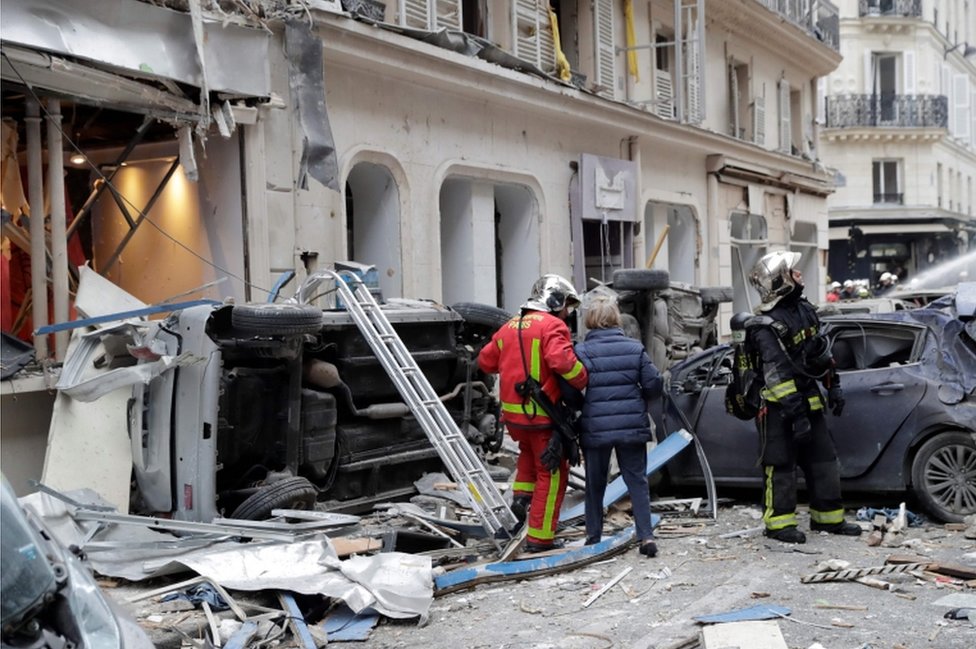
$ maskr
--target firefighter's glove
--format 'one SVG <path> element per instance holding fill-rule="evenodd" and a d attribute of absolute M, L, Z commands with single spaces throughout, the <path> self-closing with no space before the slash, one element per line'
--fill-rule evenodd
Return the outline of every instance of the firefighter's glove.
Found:
<path fill-rule="evenodd" d="M 561 436 L 554 430 L 548 444 L 540 457 L 541 464 L 545 467 L 548 472 L 553 473 L 560 468 L 563 456 L 563 446 Z"/>
<path fill-rule="evenodd" d="M 804 416 L 796 418 L 793 422 L 793 434 L 796 442 L 805 442 L 811 437 L 811 426 L 809 418 Z"/>
<path fill-rule="evenodd" d="M 827 399 L 828 407 L 834 416 L 840 416 L 845 405 L 845 401 L 841 387 L 838 384 L 829 388 Z"/>

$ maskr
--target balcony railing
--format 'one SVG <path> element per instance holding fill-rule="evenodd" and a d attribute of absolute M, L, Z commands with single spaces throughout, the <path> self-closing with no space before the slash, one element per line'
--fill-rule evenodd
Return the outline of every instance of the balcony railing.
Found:
<path fill-rule="evenodd" d="M 839 15 L 837 7 L 828 0 L 757 0 L 764 6 L 795 24 L 815 38 L 831 47 L 834 51 L 839 51 Z"/>
<path fill-rule="evenodd" d="M 893 204 L 902 205 L 904 204 L 903 193 L 873 193 L 873 204 Z"/>
<path fill-rule="evenodd" d="M 944 128 L 948 127 L 948 98 L 943 95 L 906 95 L 865 94 L 857 95 L 829 96 L 826 101 L 826 127 L 831 128 L 876 127 L 923 127 Z"/>
<path fill-rule="evenodd" d="M 859 14 L 861 17 L 870 16 L 888 16 L 922 18 L 922 13 L 921 0 L 859 0 Z"/>

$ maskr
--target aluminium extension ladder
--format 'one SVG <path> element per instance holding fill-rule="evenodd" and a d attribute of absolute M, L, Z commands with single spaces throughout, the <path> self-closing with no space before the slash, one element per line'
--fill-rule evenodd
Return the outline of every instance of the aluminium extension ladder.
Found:
<path fill-rule="evenodd" d="M 496 535 L 507 541 L 507 532 L 516 526 L 517 520 L 493 482 L 484 464 L 470 445 L 366 286 L 360 279 L 353 277 L 356 286 L 354 290 L 338 272 L 325 270 L 319 272 L 334 279 L 337 290 L 347 310 L 435 448 L 454 480 L 463 486 L 472 510 L 476 512 L 489 536 L 498 546 Z"/>

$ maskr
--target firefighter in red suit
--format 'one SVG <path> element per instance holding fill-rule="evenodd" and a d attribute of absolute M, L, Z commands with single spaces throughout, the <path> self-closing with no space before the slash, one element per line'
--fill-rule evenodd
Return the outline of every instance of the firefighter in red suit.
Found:
<path fill-rule="evenodd" d="M 540 460 L 553 433 L 551 420 L 531 398 L 521 396 L 516 387 L 530 376 L 539 382 L 543 390 L 553 403 L 558 403 L 561 397 L 558 376 L 577 389 L 584 389 L 587 379 L 586 370 L 575 355 L 569 329 L 563 319 L 581 302 L 571 282 L 560 276 L 548 273 L 535 282 L 528 300 L 520 309 L 520 313 L 499 329 L 479 353 L 478 363 L 483 372 L 500 374 L 499 392 L 503 421 L 510 435 L 519 445 L 520 453 L 517 461 L 512 510 L 522 519 L 528 509 L 527 551 L 543 551 L 555 547 L 554 538 L 567 482 L 569 466 L 565 457 L 554 471 L 549 471 Z"/>

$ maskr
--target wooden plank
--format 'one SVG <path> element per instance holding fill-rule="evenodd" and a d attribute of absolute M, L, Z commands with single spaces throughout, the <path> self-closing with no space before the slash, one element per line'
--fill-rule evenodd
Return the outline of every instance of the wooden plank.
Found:
<path fill-rule="evenodd" d="M 705 627 L 702 631 L 703 647 L 707 649 L 789 649 L 787 645 L 777 622 L 773 621 L 744 621 L 712 625 Z"/>
<path fill-rule="evenodd" d="M 363 553 L 381 550 L 383 540 L 369 537 L 359 538 L 336 537 L 338 538 L 331 538 L 330 541 L 338 557 L 346 557 L 354 553 Z"/>

